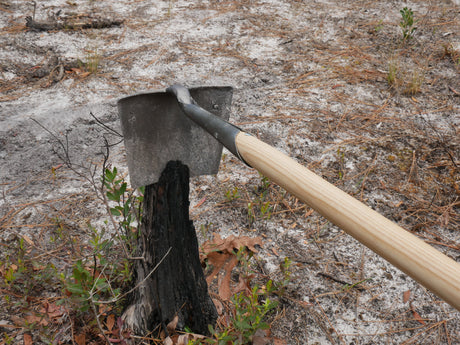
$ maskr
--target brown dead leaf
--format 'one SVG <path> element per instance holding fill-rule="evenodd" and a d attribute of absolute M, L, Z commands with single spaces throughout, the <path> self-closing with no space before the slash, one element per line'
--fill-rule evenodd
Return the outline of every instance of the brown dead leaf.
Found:
<path fill-rule="evenodd" d="M 167 330 L 169 334 L 175 333 L 174 332 L 177 326 L 179 318 L 178 315 L 175 315 L 172 321 L 170 321 L 167 325 Z"/>
<path fill-rule="evenodd" d="M 408 290 L 404 292 L 403 295 L 403 302 L 406 303 L 409 301 L 411 292 L 409 291 L 411 290 Z"/>
<path fill-rule="evenodd" d="M 112 331 L 115 324 L 115 316 L 114 314 L 110 314 L 107 318 L 106 324 L 107 326 L 108 331 Z"/>
<path fill-rule="evenodd" d="M 207 255 L 208 263 L 213 267 L 213 271 L 211 273 L 206 279 L 207 283 L 210 284 L 214 279 L 222 268 L 230 258 L 232 255 L 227 253 L 211 252 Z"/>
<path fill-rule="evenodd" d="M 212 299 L 213 302 L 216 308 L 218 314 L 220 317 L 223 313 L 223 305 L 220 300 L 216 299 Z"/>
<path fill-rule="evenodd" d="M 269 333 L 269 331 L 267 330 L 258 329 L 254 335 L 252 340 L 252 344 L 255 345 L 265 345 L 269 343 L 270 343 L 271 339 L 269 337 L 268 339 Z"/>
<path fill-rule="evenodd" d="M 174 345 L 174 344 L 171 338 L 168 336 L 168 337 L 164 339 L 163 344 L 164 345 Z"/>
<path fill-rule="evenodd" d="M 54 319 L 59 318 L 64 315 L 65 311 L 63 307 L 59 306 L 54 303 L 48 303 L 46 300 L 43 304 L 43 306 L 40 310 L 41 313 L 46 314 L 49 319 Z"/>
<path fill-rule="evenodd" d="M 414 319 L 423 325 L 425 325 L 426 324 L 422 317 L 420 315 L 415 309 L 411 303 L 410 308 L 410 309 L 412 312 Z"/>
<path fill-rule="evenodd" d="M 24 345 L 33 345 L 33 343 L 32 336 L 30 334 L 26 333 L 23 335 L 23 339 Z"/>
<path fill-rule="evenodd" d="M 213 239 L 204 243 L 202 249 L 204 253 L 208 253 L 218 251 L 234 254 L 234 250 L 238 250 L 242 247 L 246 247 L 253 252 L 256 253 L 259 251 L 254 247 L 257 245 L 262 246 L 262 241 L 261 237 L 256 237 L 252 238 L 247 236 L 241 236 L 237 237 L 232 235 L 224 239 L 223 240 L 219 234 L 214 233 Z"/>
<path fill-rule="evenodd" d="M 414 310 L 412 312 L 415 320 L 416 320 L 423 325 L 425 325 L 426 324 L 422 317 Z"/>
<path fill-rule="evenodd" d="M 258 251 L 255 247 L 257 245 L 262 246 L 262 241 L 261 237 L 255 237 L 253 238 L 245 236 L 236 237 L 232 236 L 234 237 L 232 240 L 232 245 L 234 249 L 238 250 L 243 247 L 247 247 L 250 250 L 255 253 L 259 252 Z"/>
<path fill-rule="evenodd" d="M 240 275 L 239 276 L 239 280 L 237 285 L 233 290 L 233 294 L 237 294 L 241 292 L 245 292 L 250 293 L 251 291 L 248 280 L 242 277 L 244 276 Z"/>
<path fill-rule="evenodd" d="M 81 333 L 77 335 L 74 338 L 76 344 L 79 345 L 86 345 L 86 337 L 85 333 Z"/>
<path fill-rule="evenodd" d="M 274 345 L 286 345 L 287 343 L 285 339 L 278 338 L 274 338 L 273 341 Z"/>
<path fill-rule="evenodd" d="M 49 324 L 45 317 L 40 315 L 34 314 L 29 314 L 24 317 L 24 319 L 30 324 L 36 324 L 44 326 L 46 326 Z"/>
<path fill-rule="evenodd" d="M 22 327 L 23 326 L 25 322 L 23 321 L 25 320 L 20 317 L 15 315 L 11 315 L 10 318 L 10 320 L 15 324 L 13 325 L 18 326 Z"/>
<path fill-rule="evenodd" d="M 178 337 L 177 342 L 176 344 L 179 345 L 187 345 L 189 342 L 189 335 L 187 334 L 183 334 Z"/>
<path fill-rule="evenodd" d="M 219 283 L 218 285 L 219 293 L 220 298 L 225 301 L 229 300 L 233 294 L 232 293 L 230 284 L 231 282 L 231 272 L 238 262 L 237 256 L 233 256 L 229 262 L 225 265 L 225 271 L 224 275 L 222 279 Z"/>
<path fill-rule="evenodd" d="M 100 315 L 107 315 L 112 309 L 112 307 L 108 305 L 104 304 L 100 304 L 102 305 L 99 305 L 98 310 Z"/>

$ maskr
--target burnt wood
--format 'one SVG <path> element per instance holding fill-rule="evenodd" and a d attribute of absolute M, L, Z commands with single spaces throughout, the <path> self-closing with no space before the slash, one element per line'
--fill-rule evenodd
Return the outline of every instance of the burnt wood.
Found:
<path fill-rule="evenodd" d="M 132 302 L 125 311 L 124 316 L 125 322 L 138 334 L 144 334 L 152 330 L 158 325 L 165 325 L 173 319 L 176 313 L 179 317 L 178 328 L 182 329 L 186 326 L 196 333 L 204 334 L 208 332 L 208 324 L 214 325 L 217 318 L 217 311 L 208 293 L 208 288 L 199 259 L 198 243 L 193 223 L 189 218 L 189 168 L 178 161 L 169 161 L 158 182 L 145 187 L 141 231 L 138 241 L 138 256 L 143 256 L 145 260 L 138 260 L 134 266 L 134 286 L 140 284 L 139 288 L 135 289 L 131 297 Z M 158 266 L 152 274 L 147 276 Z"/>

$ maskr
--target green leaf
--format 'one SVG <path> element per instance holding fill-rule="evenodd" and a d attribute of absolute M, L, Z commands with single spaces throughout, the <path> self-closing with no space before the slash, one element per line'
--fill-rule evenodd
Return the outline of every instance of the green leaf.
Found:
<path fill-rule="evenodd" d="M 110 208 L 110 211 L 112 215 L 116 216 L 120 216 L 123 214 L 116 208 Z"/>
<path fill-rule="evenodd" d="M 120 188 L 120 194 L 124 194 L 126 191 L 127 187 L 127 183 L 125 182 L 123 182 Z"/>
<path fill-rule="evenodd" d="M 119 196 L 116 195 L 108 191 L 107 190 L 106 194 L 109 200 L 110 200 L 118 202 L 119 200 Z"/>
<path fill-rule="evenodd" d="M 80 284 L 68 284 L 66 287 L 66 289 L 70 292 L 74 294 L 81 295 L 87 294 L 86 293 L 85 288 L 84 290 Z"/>

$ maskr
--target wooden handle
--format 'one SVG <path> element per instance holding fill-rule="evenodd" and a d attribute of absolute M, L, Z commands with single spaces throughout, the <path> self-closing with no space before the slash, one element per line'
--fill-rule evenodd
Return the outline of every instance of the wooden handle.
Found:
<path fill-rule="evenodd" d="M 248 164 L 301 200 L 363 244 L 381 256 L 437 295 L 456 309 L 460 310 L 460 265 L 456 262 L 346 193 L 336 187 L 269 145 L 246 133 L 240 132 L 235 139 L 237 148 L 240 154 Z"/>

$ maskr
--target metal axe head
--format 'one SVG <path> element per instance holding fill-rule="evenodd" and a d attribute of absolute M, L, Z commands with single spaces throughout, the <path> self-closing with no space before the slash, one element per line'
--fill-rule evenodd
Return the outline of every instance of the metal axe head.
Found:
<path fill-rule="evenodd" d="M 126 151 L 131 183 L 133 187 L 143 186 L 157 182 L 168 161 L 179 160 L 188 166 L 192 175 L 217 174 L 221 158 L 222 145 L 203 129 L 187 117 L 181 109 L 175 96 L 165 90 L 146 93 L 142 93 L 123 98 L 118 101 L 118 108 Z M 191 96 L 199 106 L 225 120 L 229 119 L 233 88 L 229 87 L 199 87 L 189 89 Z"/>

